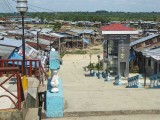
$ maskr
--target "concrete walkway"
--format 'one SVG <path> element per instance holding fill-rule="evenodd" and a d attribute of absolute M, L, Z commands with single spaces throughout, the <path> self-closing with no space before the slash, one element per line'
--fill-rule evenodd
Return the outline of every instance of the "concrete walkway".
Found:
<path fill-rule="evenodd" d="M 137 114 L 160 113 L 160 90 L 158 89 L 146 89 L 142 88 L 130 89 L 126 88 L 125 89 L 127 81 L 123 81 L 124 85 L 120 86 L 114 86 L 113 83 L 113 79 L 109 82 L 105 82 L 104 79 L 99 79 L 96 77 L 92 77 L 88 76 L 89 72 L 85 72 L 82 68 L 90 63 L 89 55 L 65 55 L 63 59 L 63 64 L 61 67 L 60 73 L 59 74 L 63 81 L 63 85 L 65 102 L 65 116 L 89 116 L 96 115 L 94 116 L 112 115 L 133 114 Z M 97 62 L 97 55 L 92 55 L 92 62 Z M 143 83 L 143 79 L 141 82 Z"/>

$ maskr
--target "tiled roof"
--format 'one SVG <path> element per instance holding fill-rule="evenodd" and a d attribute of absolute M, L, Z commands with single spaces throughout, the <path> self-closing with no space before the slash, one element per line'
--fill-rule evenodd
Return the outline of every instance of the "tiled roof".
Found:
<path fill-rule="evenodd" d="M 103 31 L 132 31 L 135 29 L 127 27 L 121 24 L 119 24 L 115 23 L 117 24 L 112 24 L 105 26 L 101 27 L 100 30 Z"/>

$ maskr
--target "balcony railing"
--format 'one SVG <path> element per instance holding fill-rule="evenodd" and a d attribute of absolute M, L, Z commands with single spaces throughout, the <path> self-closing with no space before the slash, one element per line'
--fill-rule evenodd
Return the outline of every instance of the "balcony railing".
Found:
<path fill-rule="evenodd" d="M 11 95 L 7 95 L 5 94 L 0 96 L 0 98 L 5 97 L 7 97 L 14 104 L 15 108 L 20 110 L 21 108 L 21 103 L 24 99 L 24 96 L 22 88 L 21 78 L 23 74 L 22 68 L 24 67 L 22 63 L 24 61 L 16 59 L 12 60 L 8 59 L 0 59 L 0 77 L 7 77 L 7 79 L 6 79 L 0 83 L 0 88 L 4 89 L 4 90 L 10 94 Z M 42 65 L 40 60 L 26 60 L 25 63 L 26 75 L 29 77 L 35 77 L 39 80 L 39 84 L 43 85 L 44 78 L 46 80 L 48 80 L 48 77 L 45 71 L 43 66 Z M 15 95 L 6 88 L 3 85 L 13 77 L 17 79 L 17 96 Z M 18 100 L 15 103 L 15 99 L 13 100 L 13 98 L 15 98 Z"/>
<path fill-rule="evenodd" d="M 4 95 L 0 95 L 0 98 L 5 97 L 6 97 L 13 103 L 15 107 L 13 108 L 18 109 L 20 110 L 21 108 L 21 102 L 24 101 L 24 95 L 22 87 L 21 76 L 20 78 L 19 68 L 17 67 L 6 67 L 4 68 L 0 68 L 0 72 L 11 72 L 11 74 L 4 80 L 0 83 L 0 88 L 3 88 L 1 89 L 6 90 L 4 91 L 10 94 L 8 95 L 7 96 L 4 92 Z M 14 94 L 6 88 L 5 89 L 4 84 L 12 78 L 12 77 L 16 78 L 17 82 L 16 81 L 17 85 L 17 95 Z M 13 100 L 13 98 L 15 99 L 17 100 Z M 5 103 L 0 103 L 3 104 Z"/>
<path fill-rule="evenodd" d="M 25 63 L 26 75 L 30 77 L 34 77 L 33 76 L 38 78 L 38 80 L 40 80 L 42 75 L 43 75 L 46 80 L 48 80 L 48 77 L 43 67 L 42 66 L 41 61 L 39 60 L 26 60 Z M 22 60 L 18 60 L 14 59 L 15 60 L 5 59 L 1 59 L 0 62 L 0 68 L 13 67 L 18 67 L 19 69 L 20 74 L 22 77 L 23 73 L 22 68 L 24 67 L 22 63 L 23 62 Z M 5 76 L 7 76 L 8 78 L 9 74 L 11 74 L 14 72 L 10 71 L 1 71 L 0 73 L 0 77 Z M 43 81 L 40 81 L 40 84 L 42 82 L 43 84 Z M 44 80 L 43 78 L 42 80 Z"/>

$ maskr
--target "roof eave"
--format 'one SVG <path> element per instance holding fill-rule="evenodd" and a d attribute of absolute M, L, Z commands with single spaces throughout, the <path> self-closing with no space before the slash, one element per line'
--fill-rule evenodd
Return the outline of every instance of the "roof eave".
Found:
<path fill-rule="evenodd" d="M 138 34 L 140 32 L 136 31 L 102 31 L 102 34 L 133 34 L 131 35 L 135 34 Z"/>

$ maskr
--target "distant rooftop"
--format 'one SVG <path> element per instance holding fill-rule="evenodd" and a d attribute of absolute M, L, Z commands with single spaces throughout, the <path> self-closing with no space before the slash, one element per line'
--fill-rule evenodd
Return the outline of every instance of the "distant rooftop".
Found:
<path fill-rule="evenodd" d="M 72 29 L 69 31 L 74 32 L 80 34 L 86 33 L 87 34 L 93 34 L 94 32 L 94 30 L 90 29 Z"/>
<path fill-rule="evenodd" d="M 150 35 L 146 37 L 144 37 L 140 39 L 134 41 L 130 43 L 130 46 L 133 46 L 139 43 L 141 43 L 150 39 L 154 38 L 158 36 L 160 36 L 160 34 L 152 34 L 154 35 Z"/>
<path fill-rule="evenodd" d="M 117 24 L 112 24 L 105 26 L 101 27 L 100 30 L 105 31 L 132 31 L 135 29 L 127 27 L 121 24 L 119 24 L 115 23 Z"/>
<path fill-rule="evenodd" d="M 22 45 L 22 41 L 20 40 L 13 39 L 4 37 L 4 39 L 2 40 L 0 40 L 0 45 L 14 47 L 20 47 Z"/>
<path fill-rule="evenodd" d="M 105 26 L 101 27 L 100 29 L 102 32 L 102 34 L 138 34 L 138 31 L 137 31 L 132 28 L 127 27 L 121 24 L 115 23 L 116 24 L 112 24 Z"/>
<path fill-rule="evenodd" d="M 52 28 L 43 28 L 41 31 L 41 33 L 48 33 L 52 31 Z"/>

